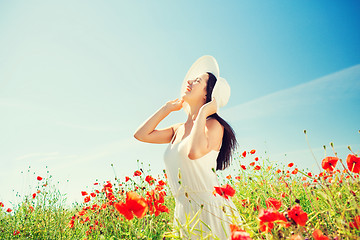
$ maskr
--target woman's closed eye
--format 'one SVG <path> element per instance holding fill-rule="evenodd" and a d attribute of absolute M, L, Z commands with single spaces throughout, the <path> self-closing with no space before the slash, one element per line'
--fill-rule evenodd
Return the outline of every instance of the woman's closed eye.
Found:
<path fill-rule="evenodd" d="M 200 83 L 201 82 L 201 78 L 197 78 L 193 80 L 188 80 L 188 84 L 192 84 L 191 85 L 195 83 Z"/>

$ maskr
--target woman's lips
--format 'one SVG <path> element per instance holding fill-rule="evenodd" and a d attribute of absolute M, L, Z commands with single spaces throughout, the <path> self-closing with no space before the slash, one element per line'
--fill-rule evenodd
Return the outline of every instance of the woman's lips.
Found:
<path fill-rule="evenodd" d="M 186 89 L 188 90 L 186 91 L 189 91 L 190 93 L 191 89 L 188 85 Z"/>

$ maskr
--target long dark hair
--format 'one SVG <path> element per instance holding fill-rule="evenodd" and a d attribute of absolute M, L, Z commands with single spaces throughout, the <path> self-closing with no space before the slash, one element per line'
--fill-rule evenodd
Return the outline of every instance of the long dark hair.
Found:
<path fill-rule="evenodd" d="M 235 150 L 238 144 L 235 135 L 234 131 L 230 125 L 216 113 L 213 114 L 208 116 L 207 119 L 209 118 L 213 118 L 217 120 L 224 128 L 224 132 L 222 140 L 222 145 L 219 154 L 217 158 L 217 165 L 216 170 L 223 170 L 228 167 L 231 163 L 232 155 L 232 151 Z M 217 80 L 217 79 L 211 72 L 207 72 L 209 76 L 207 83 L 206 91 L 207 91 L 206 99 L 206 103 L 210 102 L 212 99 L 212 93 Z"/>

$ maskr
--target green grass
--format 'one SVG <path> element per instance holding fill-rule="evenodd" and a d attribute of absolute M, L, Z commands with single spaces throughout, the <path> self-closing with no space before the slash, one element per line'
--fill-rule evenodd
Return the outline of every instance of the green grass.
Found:
<path fill-rule="evenodd" d="M 356 216 L 360 215 L 360 207 L 359 203 L 360 189 L 359 175 L 348 171 L 345 162 L 343 166 L 339 161 L 333 172 L 324 172 L 319 176 L 304 170 L 295 170 L 296 166 L 282 166 L 267 159 L 255 161 L 256 153 L 251 155 L 248 151 L 246 158 L 239 154 L 235 157 L 232 166 L 236 169 L 229 175 L 221 178 L 224 184 L 230 184 L 236 191 L 235 195 L 231 198 L 244 221 L 240 228 L 249 233 L 252 239 L 288 239 L 297 235 L 302 239 L 313 239 L 313 233 L 315 229 L 319 229 L 330 239 L 357 239 L 360 234 L 360 230 L 349 226 Z M 28 195 L 16 206 L 0 206 L 0 239 L 162 239 L 166 237 L 176 238 L 175 234 L 179 229 L 173 228 L 173 219 L 174 201 L 166 184 L 162 190 L 158 183 L 161 179 L 166 182 L 165 176 L 154 179 L 151 185 L 145 178 L 150 172 L 141 172 L 141 176 L 134 176 L 130 173 L 128 182 L 124 179 L 95 184 L 84 198 L 92 193 L 96 195 L 87 202 L 75 203 L 69 207 L 65 204 L 66 200 L 65 194 L 60 193 L 52 182 L 51 177 L 39 181 L 34 179 L 38 186 L 36 196 Z M 114 203 L 125 201 L 127 192 L 134 191 L 139 195 L 146 199 L 146 193 L 151 190 L 158 192 L 166 192 L 163 205 L 168 208 L 170 212 L 162 212 L 157 215 L 147 212 L 144 217 L 128 220 L 114 208 Z M 289 227 L 284 227 L 277 223 L 269 233 L 260 231 L 259 209 L 267 209 L 265 201 L 269 196 L 282 202 L 279 212 L 287 216 Z M 309 216 L 305 226 L 300 226 L 288 216 L 287 211 L 297 203 Z M 260 170 L 253 169 L 258 165 Z M 251 162 L 255 162 L 254 166 L 250 166 Z M 245 171 L 240 165 L 246 166 Z M 12 209 L 10 213 L 5 210 Z"/>

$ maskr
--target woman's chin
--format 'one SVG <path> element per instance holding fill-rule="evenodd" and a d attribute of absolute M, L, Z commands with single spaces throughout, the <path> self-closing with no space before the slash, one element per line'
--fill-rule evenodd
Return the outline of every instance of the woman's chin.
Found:
<path fill-rule="evenodd" d="M 181 99 L 183 99 L 185 101 L 186 101 L 188 97 L 186 92 L 184 92 L 183 94 L 182 92 Z"/>
<path fill-rule="evenodd" d="M 184 102 L 184 103 L 188 103 L 189 99 L 189 97 L 185 94 L 184 93 L 181 97 L 181 100 L 185 101 Z"/>

